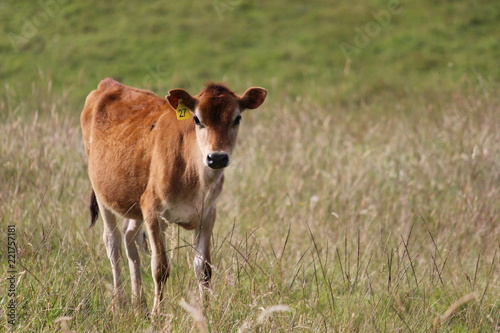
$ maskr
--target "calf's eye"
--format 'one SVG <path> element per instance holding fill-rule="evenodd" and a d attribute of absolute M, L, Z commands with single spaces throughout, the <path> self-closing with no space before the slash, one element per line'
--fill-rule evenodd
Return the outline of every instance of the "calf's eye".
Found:
<path fill-rule="evenodd" d="M 194 116 L 194 121 L 197 126 L 201 126 L 201 123 L 198 117 L 196 116 Z"/>
<path fill-rule="evenodd" d="M 234 125 L 239 125 L 241 121 L 242 118 L 241 115 L 239 115 L 235 118 L 234 123 Z"/>

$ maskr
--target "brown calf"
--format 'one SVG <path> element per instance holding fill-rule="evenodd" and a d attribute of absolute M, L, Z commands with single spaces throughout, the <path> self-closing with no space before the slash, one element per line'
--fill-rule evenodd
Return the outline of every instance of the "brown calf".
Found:
<path fill-rule="evenodd" d="M 121 234 L 117 224 L 116 214 L 125 218 L 124 237 L 131 276 L 133 302 L 136 307 L 145 307 L 145 299 L 141 284 L 140 259 L 136 244 L 141 245 L 140 231 L 143 220 L 146 225 L 152 253 L 151 264 L 155 288 L 153 314 L 158 313 L 165 283 L 169 275 L 170 267 L 166 251 L 164 232 L 167 221 L 195 231 L 195 248 L 197 252 L 194 262 L 195 273 L 202 286 L 209 286 L 211 276 L 210 239 L 216 215 L 216 200 L 222 189 L 224 180 L 223 169 L 231 163 L 231 154 L 235 146 L 241 114 L 244 110 L 258 108 L 265 100 L 268 91 L 262 88 L 250 88 L 240 97 L 222 84 L 208 84 L 196 97 L 181 89 L 173 89 L 164 100 L 151 92 L 125 86 L 111 79 L 104 79 L 95 90 L 88 95 L 81 116 L 81 123 L 85 148 L 88 159 L 88 172 L 93 190 L 91 198 L 92 225 L 97 217 L 97 206 L 104 220 L 104 240 L 112 268 L 115 294 L 119 304 L 123 303 L 123 289 L 121 283 L 119 260 L 121 253 Z M 187 119 L 177 120 L 176 111 L 188 107 Z"/>

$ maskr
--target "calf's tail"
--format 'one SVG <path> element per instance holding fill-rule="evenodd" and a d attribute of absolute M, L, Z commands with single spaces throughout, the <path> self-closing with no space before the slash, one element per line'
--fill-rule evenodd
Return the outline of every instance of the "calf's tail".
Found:
<path fill-rule="evenodd" d="M 90 227 L 93 227 L 98 217 L 99 212 L 99 208 L 95 193 L 93 189 L 92 189 L 90 197 L 90 207 L 89 205 L 90 210 L 91 222 Z"/>

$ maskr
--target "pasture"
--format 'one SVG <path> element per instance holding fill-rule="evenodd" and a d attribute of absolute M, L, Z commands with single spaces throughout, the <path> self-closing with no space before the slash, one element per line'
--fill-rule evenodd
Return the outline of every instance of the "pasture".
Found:
<path fill-rule="evenodd" d="M 0 131 L 0 218 L 1 222 L 0 331 L 27 332 L 338 332 L 494 332 L 499 330 L 500 296 L 500 122 L 497 60 L 500 52 L 494 33 L 499 10 L 497 3 L 405 1 L 392 13 L 388 2 L 371 0 L 362 3 L 315 1 L 307 6 L 297 1 L 257 2 L 220 0 L 167 5 L 157 1 L 139 8 L 131 4 L 118 7 L 95 1 L 70 3 L 59 1 L 26 4 L 2 3 Z M 245 111 L 232 163 L 227 169 L 212 241 L 213 291 L 204 305 L 200 300 L 193 268 L 192 234 L 172 225 L 166 230 L 173 271 L 166 288 L 162 316 L 155 322 L 136 316 L 131 308 L 115 314 L 111 308 L 112 275 L 102 238 L 102 219 L 91 230 L 88 209 L 90 188 L 79 120 L 85 97 L 106 75 L 164 96 L 170 88 L 183 88 L 195 94 L 207 80 L 226 81 L 240 94 L 248 86 L 263 86 L 270 94 L 260 109 Z M 147 304 L 152 306 L 153 292 L 149 254 L 142 253 L 142 267 Z M 8 261 L 8 225 L 15 225 L 16 260 L 12 269 Z M 15 324 L 9 323 L 10 300 L 15 299 Z M 347 58 L 340 44 L 357 47 Z M 10 297 L 12 270 L 15 298 Z M 384 9 L 391 16 L 378 16 Z M 129 281 L 126 267 L 123 280 Z"/>

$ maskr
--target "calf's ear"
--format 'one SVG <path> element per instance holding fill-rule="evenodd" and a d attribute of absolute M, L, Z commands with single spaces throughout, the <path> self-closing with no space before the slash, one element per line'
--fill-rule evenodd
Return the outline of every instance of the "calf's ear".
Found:
<path fill-rule="evenodd" d="M 179 101 L 180 100 L 182 99 L 182 104 L 186 105 L 193 113 L 196 106 L 197 102 L 195 98 L 189 94 L 186 90 L 182 89 L 174 89 L 169 91 L 169 95 L 166 96 L 166 98 L 172 107 L 173 109 L 177 109 Z"/>
<path fill-rule="evenodd" d="M 247 89 L 243 95 L 240 98 L 239 104 L 242 111 L 245 109 L 255 109 L 259 107 L 264 101 L 267 95 L 267 90 L 263 88 L 256 87 L 252 87 L 252 88 Z"/>

